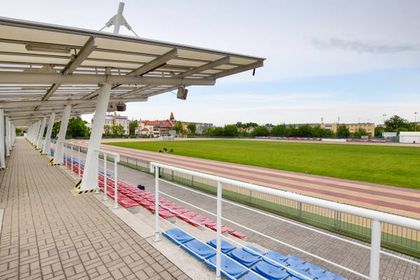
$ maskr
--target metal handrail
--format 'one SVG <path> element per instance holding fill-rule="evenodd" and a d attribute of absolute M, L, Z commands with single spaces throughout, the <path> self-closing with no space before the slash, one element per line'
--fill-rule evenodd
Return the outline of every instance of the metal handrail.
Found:
<path fill-rule="evenodd" d="M 155 241 L 159 240 L 159 171 L 160 168 L 166 169 L 210 180 L 217 181 L 217 209 L 216 213 L 217 219 L 216 224 L 217 239 L 216 270 L 216 278 L 220 278 L 221 252 L 221 227 L 222 211 L 221 206 L 223 189 L 221 184 L 227 184 L 258 192 L 280 197 L 300 202 L 314 205 L 371 219 L 372 223 L 371 228 L 370 264 L 369 279 L 375 280 L 379 280 L 379 272 L 381 233 L 381 222 L 384 222 L 414 229 L 420 231 L 420 221 L 414 219 L 368 209 L 306 196 L 291 192 L 279 190 L 235 180 L 200 172 L 190 170 L 156 162 L 150 162 L 150 168 L 155 172 Z"/>

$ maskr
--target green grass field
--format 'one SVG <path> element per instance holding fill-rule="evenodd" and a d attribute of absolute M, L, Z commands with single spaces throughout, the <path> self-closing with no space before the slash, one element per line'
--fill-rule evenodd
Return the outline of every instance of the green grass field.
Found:
<path fill-rule="evenodd" d="M 276 169 L 300 172 L 375 183 L 411 188 L 420 189 L 420 148 L 410 147 L 370 145 L 354 145 L 332 144 L 258 141 L 234 140 L 199 140 L 195 141 L 123 142 L 106 143 L 111 145 L 158 152 L 162 148 L 173 149 L 173 154 L 208 159 L 258 166 Z"/>

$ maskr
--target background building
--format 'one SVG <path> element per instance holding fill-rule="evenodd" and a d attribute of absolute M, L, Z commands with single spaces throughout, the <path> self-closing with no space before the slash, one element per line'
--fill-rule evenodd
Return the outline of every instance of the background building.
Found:
<path fill-rule="evenodd" d="M 373 123 L 312 123 L 308 124 L 304 124 L 308 125 L 312 127 L 316 127 L 318 126 L 323 129 L 331 130 L 333 133 L 337 133 L 338 127 L 341 125 L 345 125 L 351 134 L 353 134 L 359 131 L 360 130 L 365 130 L 369 137 L 374 137 L 375 135 L 375 129 L 376 125 Z M 299 125 L 305 125 L 301 124 Z"/>
<path fill-rule="evenodd" d="M 106 127 L 111 128 L 113 127 L 111 126 L 116 126 L 120 125 L 122 126 L 124 131 L 123 133 L 124 135 L 128 135 L 129 133 L 129 121 L 127 116 L 123 116 L 115 114 L 111 115 L 112 114 L 106 115 L 105 119 L 104 130 L 104 132 Z"/>
<path fill-rule="evenodd" d="M 399 135 L 399 142 L 402 143 L 412 144 L 416 144 L 420 143 L 420 132 L 409 131 L 403 132 L 405 131 L 401 131 Z"/>

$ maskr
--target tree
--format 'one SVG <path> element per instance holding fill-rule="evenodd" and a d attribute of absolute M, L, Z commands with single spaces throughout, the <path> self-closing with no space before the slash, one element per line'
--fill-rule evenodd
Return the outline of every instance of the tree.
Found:
<path fill-rule="evenodd" d="M 221 127 L 215 127 L 212 132 L 212 135 L 210 136 L 223 136 L 224 134 L 224 129 Z"/>
<path fill-rule="evenodd" d="M 308 125 L 302 125 L 298 127 L 296 131 L 296 136 L 299 137 L 312 137 L 312 127 Z"/>
<path fill-rule="evenodd" d="M 196 130 L 196 124 L 194 123 L 189 123 L 187 126 L 187 128 L 191 134 L 195 134 Z"/>
<path fill-rule="evenodd" d="M 121 136 L 123 135 L 125 131 L 123 126 L 120 124 L 118 125 L 113 125 L 112 128 L 112 132 L 113 136 Z"/>
<path fill-rule="evenodd" d="M 183 128 L 183 124 L 179 121 L 178 121 L 174 124 L 173 128 L 176 132 L 178 134 L 183 134 L 184 130 Z"/>
<path fill-rule="evenodd" d="M 223 135 L 229 137 L 234 137 L 238 136 L 239 132 L 238 134 L 238 130 L 236 126 L 237 125 L 225 125 L 223 129 Z"/>
<path fill-rule="evenodd" d="M 362 136 L 367 136 L 369 135 L 365 129 L 361 128 L 357 130 L 353 135 L 354 138 L 362 138 Z"/>
<path fill-rule="evenodd" d="M 337 129 L 336 136 L 339 138 L 348 138 L 350 136 L 350 132 L 348 128 L 344 125 L 339 125 Z"/>
<path fill-rule="evenodd" d="M 376 126 L 378 127 L 375 127 L 375 137 L 380 138 L 382 138 L 383 137 L 384 127 L 380 126 Z"/>
<path fill-rule="evenodd" d="M 394 115 L 389 119 L 385 121 L 384 126 L 385 126 L 384 130 L 388 132 L 397 132 L 402 130 L 400 129 L 409 129 L 409 122 L 406 120 L 402 118 L 397 115 Z"/>
<path fill-rule="evenodd" d="M 66 135 L 67 138 L 74 138 L 87 137 L 89 134 L 89 129 L 86 124 L 86 122 L 79 117 L 75 118 L 70 119 L 68 125 Z"/>
<path fill-rule="evenodd" d="M 16 132 L 16 136 L 22 136 L 23 134 L 22 130 L 20 128 L 16 128 L 15 130 Z"/>
<path fill-rule="evenodd" d="M 78 138 L 85 137 L 89 136 L 91 130 L 87 127 L 87 123 L 79 117 L 75 118 L 70 119 L 67 128 L 66 134 L 66 138 Z M 52 133 L 52 138 L 54 138 L 58 137 L 59 131 L 61 126 L 61 122 L 55 122 L 53 126 Z"/>
<path fill-rule="evenodd" d="M 272 128 L 271 133 L 272 136 L 280 137 L 284 137 L 288 136 L 288 127 L 285 125 L 277 125 Z"/>
<path fill-rule="evenodd" d="M 268 136 L 269 134 L 269 129 L 268 131 L 267 127 L 263 126 L 257 126 L 251 133 L 251 135 L 255 137 L 258 136 Z"/>
<path fill-rule="evenodd" d="M 107 136 L 111 136 L 113 134 L 112 131 L 112 126 L 108 125 L 104 125 L 104 135 Z"/>
<path fill-rule="evenodd" d="M 137 120 L 133 120 L 129 122 L 129 134 L 131 135 L 135 135 L 135 130 L 136 130 L 138 126 L 138 122 Z"/>

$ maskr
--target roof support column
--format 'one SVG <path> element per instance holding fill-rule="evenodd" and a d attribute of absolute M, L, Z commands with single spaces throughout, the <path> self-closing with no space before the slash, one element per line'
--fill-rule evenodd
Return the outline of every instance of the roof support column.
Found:
<path fill-rule="evenodd" d="M 55 119 L 55 112 L 52 112 L 50 117 L 49 119 L 49 123 L 45 137 L 45 140 L 43 146 L 42 154 L 47 155 L 49 154 L 50 150 L 51 142 L 51 138 L 52 130 L 54 125 Z"/>
<path fill-rule="evenodd" d="M 93 118 L 92 128 L 89 143 L 86 159 L 84 173 L 82 180 L 81 186 L 81 190 L 97 189 L 98 185 L 98 152 L 100 148 L 105 120 L 107 110 L 110 97 L 111 89 L 111 84 L 103 84 L 97 100 L 95 114 Z"/>
<path fill-rule="evenodd" d="M 3 169 L 6 167 L 5 160 L 5 152 L 6 148 L 5 143 L 5 123 L 4 110 L 2 109 L 0 109 L 0 168 Z"/>
<path fill-rule="evenodd" d="M 63 151 L 65 138 L 72 107 L 70 104 L 65 106 L 62 118 L 59 132 L 58 137 L 56 144 L 56 147 L 54 155 L 54 159 L 53 164 L 63 164 Z"/>
<path fill-rule="evenodd" d="M 46 121 L 46 117 L 44 117 L 41 122 L 36 143 L 36 148 L 38 149 L 42 149 L 42 144 L 45 128 Z"/>
<path fill-rule="evenodd" d="M 37 135 L 38 135 L 37 133 L 39 130 L 40 121 L 38 121 L 32 125 L 32 128 L 29 140 L 30 140 L 30 141 L 34 146 L 36 139 Z"/>
<path fill-rule="evenodd" d="M 10 156 L 11 144 L 10 138 L 11 140 L 10 135 L 10 121 L 8 117 L 6 117 L 6 141 L 5 139 L 6 143 L 6 156 Z"/>

